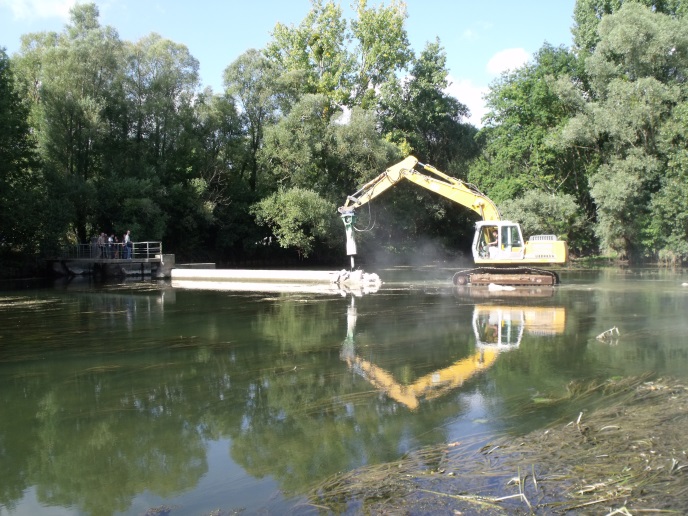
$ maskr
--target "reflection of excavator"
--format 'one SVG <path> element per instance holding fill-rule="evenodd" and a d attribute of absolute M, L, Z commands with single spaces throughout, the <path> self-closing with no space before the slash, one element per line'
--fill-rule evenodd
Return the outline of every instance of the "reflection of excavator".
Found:
<path fill-rule="evenodd" d="M 476 230 L 472 245 L 473 258 L 477 267 L 459 271 L 454 274 L 453 281 L 456 285 L 498 283 L 504 285 L 558 284 L 559 278 L 555 272 L 530 267 L 534 265 L 565 264 L 568 260 L 568 243 L 556 239 L 555 235 L 535 235 L 525 242 L 518 222 L 502 221 L 498 210 L 494 203 L 474 186 L 440 172 L 430 165 L 419 163 L 415 157 L 410 156 L 401 162 L 389 168 L 348 197 L 345 204 L 338 209 L 344 222 L 347 236 L 347 254 L 352 257 L 357 253 L 353 235 L 356 209 L 370 201 L 403 179 L 439 194 L 478 213 L 484 219 L 476 223 Z M 416 166 L 434 175 L 428 175 L 416 170 Z"/>
<path fill-rule="evenodd" d="M 565 307 L 522 307 L 476 306 L 473 318 L 473 327 L 477 344 L 475 352 L 468 357 L 457 361 L 446 367 L 425 375 L 408 385 L 401 384 L 394 378 L 393 374 L 356 354 L 354 344 L 354 336 L 357 314 L 353 297 L 347 313 L 347 337 L 343 343 L 341 355 L 351 369 L 363 377 L 376 388 L 382 391 L 389 397 L 413 410 L 418 407 L 422 398 L 433 399 L 443 395 L 459 387 L 475 375 L 489 368 L 496 360 L 500 352 L 518 348 L 524 332 L 541 335 L 551 335 L 563 333 L 565 324 Z"/>
<path fill-rule="evenodd" d="M 473 317 L 473 328 L 478 346 L 495 346 L 501 350 L 511 349 L 519 346 L 524 333 L 542 336 L 560 334 L 564 332 L 566 320 L 566 312 L 564 307 L 538 306 L 516 306 L 490 305 L 486 306 L 476 305 Z"/>

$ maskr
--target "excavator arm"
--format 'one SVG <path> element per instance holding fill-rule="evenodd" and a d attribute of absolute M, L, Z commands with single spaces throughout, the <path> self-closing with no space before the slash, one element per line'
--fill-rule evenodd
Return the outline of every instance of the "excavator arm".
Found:
<path fill-rule="evenodd" d="M 479 214 L 483 220 L 493 221 L 500 221 L 501 217 L 495 204 L 474 186 L 441 172 L 430 165 L 422 164 L 413 155 L 390 167 L 378 176 L 366 184 L 346 200 L 345 204 L 337 209 L 341 215 L 352 215 L 356 209 L 367 203 L 404 179 L 423 187 L 470 209 Z M 426 175 L 415 168 L 420 167 L 433 175 Z"/>

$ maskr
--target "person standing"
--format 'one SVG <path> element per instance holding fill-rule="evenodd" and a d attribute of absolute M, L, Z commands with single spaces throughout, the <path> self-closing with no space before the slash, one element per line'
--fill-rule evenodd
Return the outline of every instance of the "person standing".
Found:
<path fill-rule="evenodd" d="M 124 249 L 125 259 L 131 259 L 132 257 L 132 243 L 130 234 L 130 230 L 127 230 L 125 234 L 123 239 Z"/>
<path fill-rule="evenodd" d="M 105 233 L 101 232 L 98 237 L 97 240 L 97 253 L 96 258 L 103 258 L 105 254 Z"/>

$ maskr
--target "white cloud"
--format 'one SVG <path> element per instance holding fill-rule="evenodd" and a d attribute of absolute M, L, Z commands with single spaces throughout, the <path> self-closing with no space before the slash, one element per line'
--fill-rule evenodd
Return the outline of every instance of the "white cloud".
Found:
<path fill-rule="evenodd" d="M 0 6 L 9 8 L 12 13 L 15 20 L 22 19 L 49 18 L 57 17 L 67 20 L 69 19 L 69 10 L 76 4 L 76 0 L 0 0 Z"/>
<path fill-rule="evenodd" d="M 521 48 L 513 48 L 500 51 L 493 55 L 488 62 L 486 68 L 489 73 L 496 76 L 506 71 L 515 69 L 527 63 L 531 57 L 527 51 Z"/>
<path fill-rule="evenodd" d="M 471 41 L 477 39 L 478 35 L 474 30 L 469 28 L 469 29 L 464 30 L 461 36 L 461 39 Z"/>
<path fill-rule="evenodd" d="M 488 91 L 488 87 L 475 85 L 470 79 L 455 79 L 449 75 L 450 86 L 445 90 L 447 94 L 452 95 L 469 108 L 470 114 L 468 121 L 472 124 L 478 127 L 482 127 L 481 119 L 487 111 L 483 97 Z"/>

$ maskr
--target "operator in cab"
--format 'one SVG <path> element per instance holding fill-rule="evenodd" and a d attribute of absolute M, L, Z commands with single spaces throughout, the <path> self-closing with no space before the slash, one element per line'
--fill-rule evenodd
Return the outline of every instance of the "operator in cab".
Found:
<path fill-rule="evenodd" d="M 498 231 L 499 230 L 495 229 L 491 232 L 492 241 L 488 242 L 488 246 L 497 246 L 498 244 Z"/>

